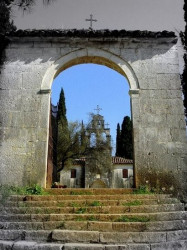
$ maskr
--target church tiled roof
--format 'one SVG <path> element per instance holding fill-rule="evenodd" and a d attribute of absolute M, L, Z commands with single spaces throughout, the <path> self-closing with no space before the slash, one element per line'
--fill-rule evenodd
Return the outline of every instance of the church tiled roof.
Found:
<path fill-rule="evenodd" d="M 128 159 L 121 157 L 112 157 L 112 163 L 115 164 L 132 164 L 133 162 L 133 160 L 132 159 Z"/>
<path fill-rule="evenodd" d="M 132 159 L 128 159 L 121 157 L 112 156 L 111 159 L 112 157 L 112 163 L 115 164 L 133 164 L 133 160 Z M 82 164 L 86 162 L 86 158 L 84 157 L 83 157 L 79 159 L 75 159 L 74 164 L 74 165 L 78 164 Z"/>

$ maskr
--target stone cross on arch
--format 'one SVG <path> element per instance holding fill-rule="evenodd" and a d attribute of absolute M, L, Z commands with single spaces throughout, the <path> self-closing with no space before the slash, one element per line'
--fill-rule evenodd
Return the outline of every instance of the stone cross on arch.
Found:
<path fill-rule="evenodd" d="M 90 21 L 90 27 L 88 28 L 92 29 L 92 24 L 93 22 L 97 22 L 97 20 L 95 19 L 93 19 L 93 14 L 90 14 L 90 19 L 85 19 L 85 21 Z"/>
<path fill-rule="evenodd" d="M 99 112 L 103 109 L 99 107 L 99 106 L 98 104 L 96 109 L 93 110 L 96 110 L 98 115 L 99 115 Z"/>

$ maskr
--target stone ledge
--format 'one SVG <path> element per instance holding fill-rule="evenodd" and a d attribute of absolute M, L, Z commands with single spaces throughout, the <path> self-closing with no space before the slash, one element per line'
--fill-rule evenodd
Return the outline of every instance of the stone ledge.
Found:
<path fill-rule="evenodd" d="M 73 29 L 69 29 L 65 30 L 61 29 L 51 29 L 53 30 L 48 29 L 38 30 L 35 29 L 31 30 L 17 30 L 6 34 L 7 36 L 24 37 L 39 37 L 37 36 L 44 37 L 95 37 L 126 37 L 141 38 L 139 37 L 148 38 L 163 38 L 170 37 L 175 38 L 176 36 L 174 32 L 168 31 L 164 31 L 156 32 L 144 30 L 143 31 L 137 30 L 129 31 L 122 29 L 124 30 L 111 30 L 105 29 L 101 30 L 81 29 L 82 30 Z"/>

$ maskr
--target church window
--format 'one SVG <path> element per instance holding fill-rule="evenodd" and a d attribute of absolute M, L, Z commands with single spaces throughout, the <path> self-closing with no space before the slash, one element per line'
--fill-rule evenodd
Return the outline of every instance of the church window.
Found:
<path fill-rule="evenodd" d="M 123 169 L 122 172 L 123 178 L 128 178 L 128 169 Z"/>
<path fill-rule="evenodd" d="M 71 169 L 71 178 L 76 178 L 76 169 Z"/>

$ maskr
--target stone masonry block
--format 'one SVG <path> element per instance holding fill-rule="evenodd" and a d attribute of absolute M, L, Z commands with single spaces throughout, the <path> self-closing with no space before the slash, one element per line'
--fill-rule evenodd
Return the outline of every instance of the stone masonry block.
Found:
<path fill-rule="evenodd" d="M 13 243 L 15 242 L 12 241 L 0 241 L 0 249 L 3 250 L 12 250 Z"/>
<path fill-rule="evenodd" d="M 154 76 L 150 75 L 150 76 L 146 74 L 147 75 L 140 74 L 139 77 L 138 77 L 141 90 L 145 89 L 146 90 L 151 89 L 155 90 L 158 89 L 157 82 L 156 78 Z"/>
<path fill-rule="evenodd" d="M 23 113 L 24 121 L 24 127 L 27 128 L 37 128 L 39 120 L 39 114 L 41 113 L 37 112 L 33 112 L 34 111 L 30 112 L 25 112 Z"/>
<path fill-rule="evenodd" d="M 35 231 L 31 230 L 29 230 L 25 232 L 25 240 L 28 241 L 38 241 L 36 242 L 41 241 L 39 242 L 43 241 L 46 242 L 50 235 L 51 231 L 43 230 L 39 230 Z"/>
<path fill-rule="evenodd" d="M 52 47 L 52 43 L 51 42 L 47 42 L 41 41 L 43 42 L 37 41 L 34 42 L 34 47 L 37 48 L 48 48 Z"/>
<path fill-rule="evenodd" d="M 132 233 L 126 232 L 103 232 L 105 233 L 100 233 L 100 242 L 105 243 L 142 243 L 161 242 L 165 242 L 166 240 L 166 233 L 160 232 L 139 232 L 141 233 L 136 232 Z"/>
<path fill-rule="evenodd" d="M 41 243 L 37 244 L 37 250 L 60 250 L 64 249 L 64 245 L 63 244 L 51 243 Z"/>
<path fill-rule="evenodd" d="M 17 49 L 11 48 L 12 49 L 7 49 L 6 52 L 7 61 L 13 62 L 17 62 L 17 64 L 20 57 L 20 62 L 24 62 L 26 64 L 31 63 L 38 64 L 42 62 L 42 53 L 43 49 L 41 48 L 38 49 L 34 48 L 21 48 Z"/>
<path fill-rule="evenodd" d="M 110 231 L 114 230 L 112 228 L 112 223 L 106 222 L 88 222 L 88 230 L 95 231 L 93 230 L 106 231 Z"/>
<path fill-rule="evenodd" d="M 150 245 L 146 244 L 128 244 L 130 245 L 123 246 L 119 246 L 119 250 L 150 250 Z"/>
<path fill-rule="evenodd" d="M 181 84 L 180 77 L 178 73 L 170 72 L 172 73 L 161 73 L 157 74 L 157 81 L 158 87 L 159 89 L 176 90 L 181 90 Z"/>
<path fill-rule="evenodd" d="M 28 249 L 35 250 L 37 246 L 37 242 L 18 241 L 19 242 L 15 242 L 13 246 L 12 250 L 26 250 Z"/>
<path fill-rule="evenodd" d="M 13 42 L 10 44 L 9 45 L 10 48 L 15 48 L 19 49 L 20 47 L 23 48 L 32 48 L 34 44 L 33 42 L 23 42 L 19 41 L 21 42 Z"/>
<path fill-rule="evenodd" d="M 22 235 L 22 231 L 16 230 L 0 230 L 0 240 L 10 241 L 19 240 L 19 239 L 21 240 Z"/>
<path fill-rule="evenodd" d="M 1 90 L 0 93 L 0 99 L 3 100 L 0 107 L 0 110 L 4 112 L 11 111 L 20 111 L 22 106 L 21 94 L 19 90 Z"/>
<path fill-rule="evenodd" d="M 56 241 L 67 242 L 99 242 L 99 232 L 91 231 L 93 232 L 85 231 L 74 231 L 64 230 L 66 231 L 60 230 L 54 230 L 52 233 L 52 239 Z"/>
<path fill-rule="evenodd" d="M 187 230 L 178 230 L 180 231 L 175 231 L 167 232 L 167 241 L 175 241 L 186 240 L 187 238 Z"/>
<path fill-rule="evenodd" d="M 151 244 L 151 250 L 164 250 L 162 249 L 167 250 L 175 249 L 178 250 L 186 250 L 187 248 L 187 241 L 179 241 L 177 242 L 169 242 L 157 244 Z"/>
<path fill-rule="evenodd" d="M 0 76 L 1 79 L 0 82 L 1 89 L 21 89 L 22 87 L 22 74 L 20 73 L 13 72 L 9 74 L 6 74 L 4 71 Z"/>
<path fill-rule="evenodd" d="M 40 89 L 41 83 L 42 83 L 42 79 L 41 72 L 39 71 L 32 71 L 32 69 L 30 69 L 30 72 L 23 73 L 23 89 L 32 89 L 30 90 L 36 89 Z"/>
<path fill-rule="evenodd" d="M 87 249 L 92 250 L 105 250 L 105 246 L 104 246 L 101 244 L 89 244 L 73 243 L 66 243 L 64 246 L 63 250 L 89 250 Z"/>

